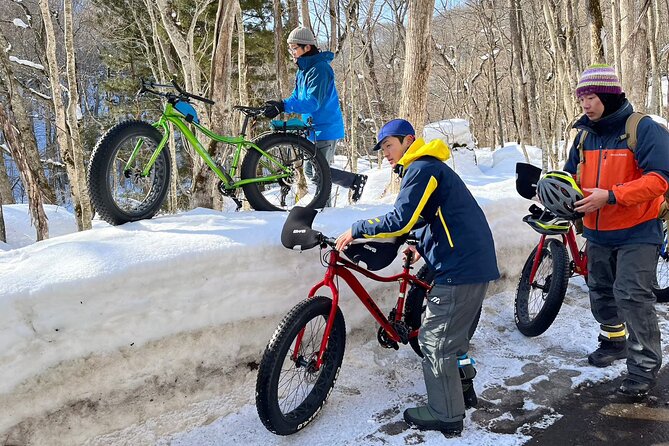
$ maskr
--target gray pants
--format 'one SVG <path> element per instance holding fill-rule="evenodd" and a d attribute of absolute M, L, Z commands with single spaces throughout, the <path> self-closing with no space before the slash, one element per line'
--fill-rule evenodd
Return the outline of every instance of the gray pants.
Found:
<path fill-rule="evenodd" d="M 458 356 L 467 353 L 469 347 L 470 329 L 476 322 L 476 318 L 481 307 L 488 286 L 488 282 L 482 283 L 451 286 L 443 285 L 435 285 L 428 296 L 427 307 L 419 335 L 419 342 L 424 355 L 423 370 L 428 399 L 428 405 L 433 415 L 439 420 L 449 422 L 458 421 L 464 419 L 465 409 L 460 374 L 458 368 Z"/>
<path fill-rule="evenodd" d="M 629 374 L 647 382 L 654 381 L 662 362 L 661 339 L 654 305 L 656 300 L 651 287 L 655 279 L 659 249 L 659 245 L 645 244 L 634 244 L 612 247 L 599 245 L 588 241 L 587 246 L 588 268 L 588 285 L 592 312 L 596 320 L 602 325 L 613 326 L 625 323 L 629 333 L 627 340 L 628 353 L 627 364 Z"/>

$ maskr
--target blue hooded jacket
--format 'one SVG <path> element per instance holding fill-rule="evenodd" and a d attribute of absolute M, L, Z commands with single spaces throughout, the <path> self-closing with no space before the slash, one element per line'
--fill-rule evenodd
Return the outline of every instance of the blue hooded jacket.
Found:
<path fill-rule="evenodd" d="M 398 163 L 403 169 L 401 188 L 392 211 L 382 216 L 356 222 L 352 226 L 352 234 L 354 238 L 396 237 L 414 230 L 419 242 L 417 249 L 430 267 L 436 271 L 435 283 L 445 285 L 455 285 L 481 283 L 499 278 L 493 238 L 485 215 L 459 176 L 443 162 L 450 157 L 449 149 L 443 141 L 436 139 L 425 145 L 424 139 L 417 139 L 408 149 Z"/>
<path fill-rule="evenodd" d="M 284 100 L 284 112 L 301 114 L 305 122 L 311 117 L 316 134 L 309 137 L 313 140 L 335 140 L 343 138 L 345 134 L 342 114 L 340 108 L 338 95 L 334 80 L 334 72 L 329 63 L 334 59 L 334 53 L 327 51 L 310 56 L 302 56 L 297 59 L 298 69 L 295 88 L 290 97 Z"/>

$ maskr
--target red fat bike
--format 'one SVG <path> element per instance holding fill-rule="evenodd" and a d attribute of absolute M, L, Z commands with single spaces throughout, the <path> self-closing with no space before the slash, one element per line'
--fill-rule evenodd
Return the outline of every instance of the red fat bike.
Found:
<path fill-rule="evenodd" d="M 344 317 L 338 304 L 339 298 L 338 278 L 343 279 L 378 323 L 377 339 L 383 347 L 398 349 L 400 344 L 408 344 L 422 357 L 417 338 L 426 294 L 431 288 L 434 273 L 423 265 L 415 275 L 411 273 L 412 253 L 406 256 L 401 273 L 384 277 L 373 272 L 389 265 L 396 256 L 402 243 L 415 245 L 416 241 L 411 239 L 397 240 L 391 243 L 371 242 L 352 244 L 342 253 L 335 249 L 336 241 L 310 228 L 317 211 L 305 208 L 293 207 L 282 231 L 282 243 L 286 248 L 304 250 L 319 246 L 322 251 L 321 258 L 327 269 L 324 278 L 312 287 L 307 298 L 296 305 L 281 321 L 265 350 L 259 365 L 256 387 L 256 406 L 261 421 L 268 430 L 279 435 L 288 435 L 296 432 L 309 424 L 322 408 L 334 385 L 344 356 L 346 334 Z M 399 284 L 398 299 L 387 317 L 353 273 L 358 273 L 375 281 Z M 332 298 L 315 294 L 325 288 Z"/>
<path fill-rule="evenodd" d="M 587 280 L 587 258 L 585 250 L 585 241 L 580 248 L 577 243 L 574 223 L 566 220 L 557 220 L 548 210 L 543 210 L 536 205 L 531 205 L 530 214 L 522 219 L 541 235 L 539 242 L 525 262 L 517 289 L 514 305 L 515 322 L 520 332 L 529 337 L 537 336 L 545 332 L 555 320 L 564 300 L 569 278 L 576 275 L 582 275 Z M 669 254 L 667 250 L 667 229 L 664 225 L 664 239 L 658 260 L 656 281 L 653 285 L 653 290 L 658 302 L 669 302 Z M 550 238 L 555 235 L 560 238 Z"/>

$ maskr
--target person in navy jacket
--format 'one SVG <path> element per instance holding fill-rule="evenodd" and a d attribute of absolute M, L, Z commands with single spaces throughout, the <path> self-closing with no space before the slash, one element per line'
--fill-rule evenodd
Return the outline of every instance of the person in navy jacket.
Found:
<path fill-rule="evenodd" d="M 608 367 L 616 360 L 627 359 L 627 373 L 618 390 L 621 394 L 637 398 L 645 396 L 655 383 L 662 361 L 662 348 L 652 284 L 655 279 L 658 255 L 663 239 L 662 222 L 657 218 L 669 184 L 669 133 L 665 127 L 644 116 L 638 123 L 636 148 L 632 150 L 629 145 L 626 124 L 634 109 L 625 96 L 620 80 L 611 66 L 604 64 L 590 65 L 582 74 L 575 90 L 584 114 L 573 126 L 579 130 L 564 170 L 575 175 L 577 181 L 586 194 L 585 198 L 577 203 L 576 211 L 584 213 L 584 236 L 587 240 L 588 284 L 591 310 L 600 327 L 599 347 L 588 356 L 589 364 L 599 367 Z"/>
<path fill-rule="evenodd" d="M 319 51 L 316 39 L 310 29 L 303 27 L 298 27 L 291 32 L 287 40 L 289 51 L 298 68 L 295 83 L 295 87 L 290 97 L 285 99 L 266 102 L 265 117 L 272 118 L 283 112 L 300 114 L 306 123 L 310 118 L 314 129 L 310 138 L 325 157 L 329 164 L 333 164 L 337 140 L 345 137 L 344 124 L 331 63 L 335 55 L 329 51 Z M 360 198 L 367 179 L 366 175 L 354 174 L 331 167 L 332 183 L 351 189 L 353 202 Z M 307 166 L 307 176 L 311 173 Z"/>
<path fill-rule="evenodd" d="M 472 380 L 475 374 L 471 359 L 467 355 L 470 334 L 475 326 L 489 282 L 500 277 L 497 265 L 493 237 L 483 211 L 458 175 L 444 163 L 451 156 L 448 146 L 439 139 L 427 143 L 421 138 L 417 139 L 412 125 L 404 119 L 395 119 L 385 124 L 379 132 L 375 150 L 382 149 L 385 157 L 402 178 L 401 186 L 393 210 L 381 216 L 355 222 L 350 229 L 338 237 L 336 248 L 341 251 L 356 238 L 398 237 L 413 230 L 419 241 L 416 260 L 422 256 L 429 267 L 435 271 L 434 285 L 428 296 L 427 308 L 419 336 L 419 342 L 424 355 L 423 368 L 428 397 L 428 405 L 407 409 L 404 413 L 405 421 L 424 429 L 438 430 L 449 436 L 461 434 L 467 400 L 476 403 Z"/>

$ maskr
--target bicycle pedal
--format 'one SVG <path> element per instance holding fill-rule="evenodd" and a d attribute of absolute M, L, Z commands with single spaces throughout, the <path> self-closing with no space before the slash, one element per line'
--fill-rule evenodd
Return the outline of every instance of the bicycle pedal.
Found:
<path fill-rule="evenodd" d="M 397 342 L 389 338 L 386 332 L 383 327 L 379 327 L 377 334 L 377 339 L 379 343 L 382 347 L 390 349 L 391 348 L 398 350 L 399 346 Z"/>

